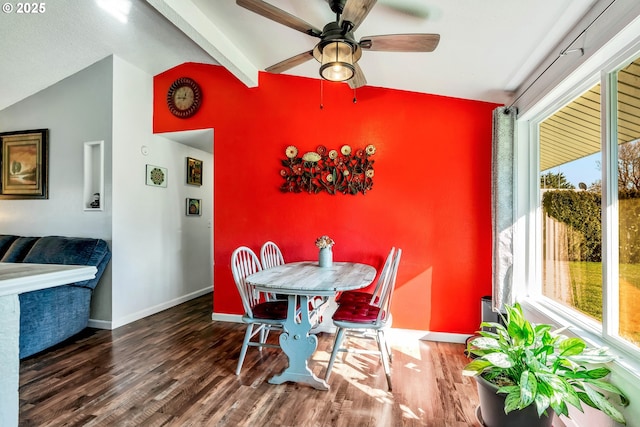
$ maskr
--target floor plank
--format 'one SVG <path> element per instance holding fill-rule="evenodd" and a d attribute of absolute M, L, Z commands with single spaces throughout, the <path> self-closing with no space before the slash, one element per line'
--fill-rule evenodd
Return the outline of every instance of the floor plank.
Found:
<path fill-rule="evenodd" d="M 20 368 L 20 426 L 266 426 L 343 427 L 431 426 L 446 427 L 479 426 L 474 415 L 478 401 L 475 382 L 461 375 L 461 369 L 467 361 L 463 354 L 464 345 L 421 341 L 414 339 L 392 339 L 393 358 L 392 369 L 393 392 L 387 392 L 385 376 L 380 362 L 375 355 L 340 354 L 332 372 L 329 391 L 319 391 L 304 385 L 293 384 L 271 385 L 266 381 L 286 367 L 286 357 L 279 349 L 249 350 L 240 376 L 234 376 L 234 372 L 244 331 L 244 325 L 211 320 L 212 298 L 209 294 L 112 331 L 87 329 L 69 341 L 22 361 Z M 332 334 L 320 334 L 318 349 L 309 364 L 316 375 L 323 378 L 333 343 Z M 373 349 L 374 342 L 358 344 Z"/>

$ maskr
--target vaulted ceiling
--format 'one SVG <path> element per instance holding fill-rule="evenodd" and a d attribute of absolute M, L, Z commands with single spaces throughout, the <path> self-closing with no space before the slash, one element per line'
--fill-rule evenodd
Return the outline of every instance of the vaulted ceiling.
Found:
<path fill-rule="evenodd" d="M 2 37 L 0 44 L 0 110 L 80 70 L 109 55 L 114 54 L 153 75 L 185 62 L 222 64 L 248 86 L 258 85 L 258 72 L 276 63 L 312 48 L 318 40 L 243 9 L 231 0 L 67 0 L 43 3 L 47 9 L 37 14 L 18 14 L 16 10 L 0 14 Z M 593 5 L 596 0 L 545 0 L 527 1 L 497 0 L 379 0 L 356 32 L 357 39 L 370 35 L 405 33 L 438 33 L 441 37 L 437 50 L 429 53 L 364 52 L 360 63 L 369 85 L 374 86 L 508 104 L 512 94 L 546 55 L 557 49 L 558 42 Z M 270 4 L 321 28 L 336 17 L 325 0 L 267 0 Z M 312 60 L 288 70 L 286 74 L 318 79 L 318 63 Z M 104 5 L 122 5 L 122 15 L 105 10 Z"/>

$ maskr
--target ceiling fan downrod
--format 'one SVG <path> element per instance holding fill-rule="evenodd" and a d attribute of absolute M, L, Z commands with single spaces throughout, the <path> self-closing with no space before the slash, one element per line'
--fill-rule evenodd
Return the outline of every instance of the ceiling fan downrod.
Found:
<path fill-rule="evenodd" d="M 336 20 L 339 20 L 339 15 L 341 15 L 344 9 L 345 3 L 346 5 L 346 0 L 330 0 L 329 2 L 331 10 L 337 14 L 338 15 L 338 19 Z"/>

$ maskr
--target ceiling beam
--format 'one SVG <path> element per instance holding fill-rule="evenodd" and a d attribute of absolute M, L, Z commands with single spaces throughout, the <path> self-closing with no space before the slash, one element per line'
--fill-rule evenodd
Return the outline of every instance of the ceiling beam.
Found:
<path fill-rule="evenodd" d="M 217 26 L 213 24 L 191 0 L 145 0 L 167 19 L 190 38 L 221 65 L 226 68 L 242 82 L 249 87 L 258 87 L 258 77 L 259 71 L 246 57 L 227 37 Z"/>

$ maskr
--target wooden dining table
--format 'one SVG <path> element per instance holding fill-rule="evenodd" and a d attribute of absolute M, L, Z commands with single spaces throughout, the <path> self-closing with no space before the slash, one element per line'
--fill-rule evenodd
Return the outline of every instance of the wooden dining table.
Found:
<path fill-rule="evenodd" d="M 272 384 L 281 384 L 288 381 L 307 384 L 319 390 L 328 390 L 329 386 L 326 381 L 317 377 L 308 366 L 308 361 L 317 348 L 318 339 L 311 331 L 313 325 L 310 313 L 310 300 L 318 296 L 330 297 L 339 292 L 363 288 L 372 283 L 376 275 L 376 269 L 370 265 L 350 262 L 333 262 L 330 267 L 320 267 L 317 261 L 304 261 L 284 264 L 260 271 L 247 277 L 246 280 L 258 290 L 265 292 L 287 295 L 288 302 L 287 317 L 284 325 L 284 329 L 279 338 L 280 346 L 289 359 L 288 367 L 281 373 L 268 380 Z"/>

